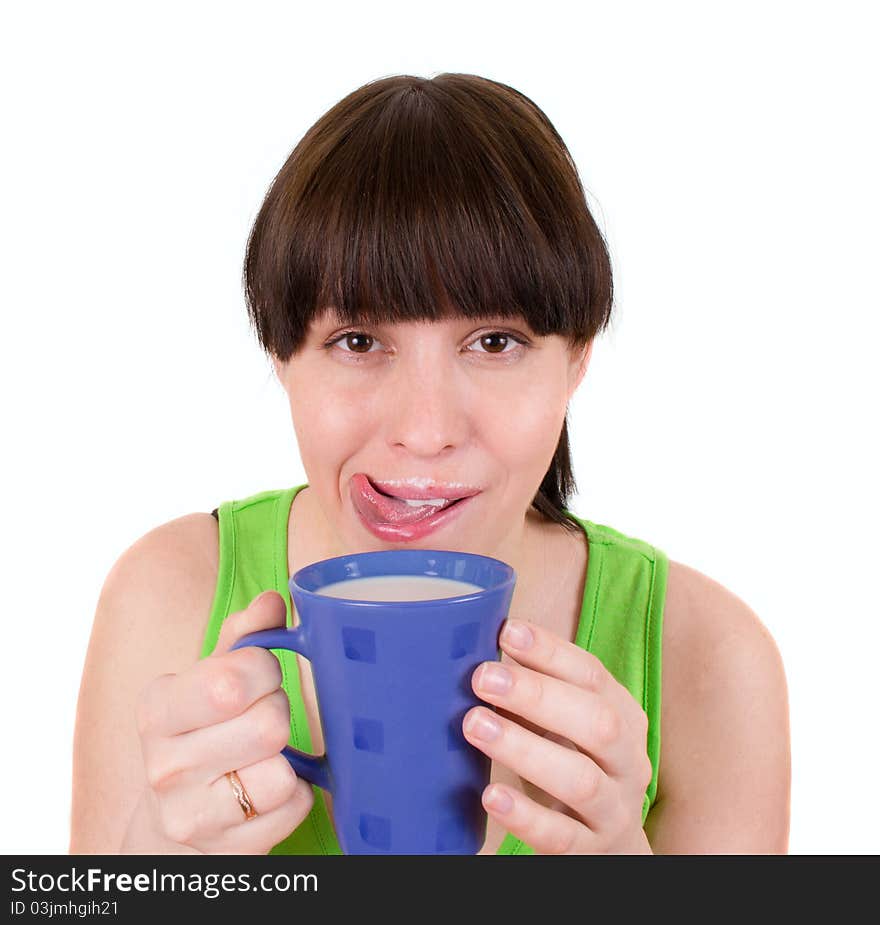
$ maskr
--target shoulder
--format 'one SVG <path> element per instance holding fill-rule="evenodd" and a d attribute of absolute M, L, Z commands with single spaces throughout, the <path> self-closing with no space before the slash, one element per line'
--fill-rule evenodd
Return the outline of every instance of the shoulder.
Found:
<path fill-rule="evenodd" d="M 191 513 L 164 523 L 148 531 L 122 552 L 107 574 L 99 601 L 95 622 L 112 620 L 116 624 L 139 626 L 146 620 L 155 628 L 163 628 L 161 641 L 167 646 L 166 656 L 171 661 L 198 657 L 200 640 L 209 616 L 218 574 L 219 541 L 217 521 L 208 513 Z M 173 666 L 165 670 L 180 670 Z"/>
<path fill-rule="evenodd" d="M 664 611 L 664 655 L 669 654 L 674 676 L 686 676 L 691 682 L 709 685 L 712 690 L 717 689 L 717 680 L 709 669 L 723 667 L 735 672 L 751 667 L 749 673 L 768 683 L 784 682 L 781 657 L 773 637 L 754 610 L 739 597 L 716 580 L 682 563 L 670 559 L 669 563 Z M 693 659 L 698 652 L 704 659 Z"/>
<path fill-rule="evenodd" d="M 151 529 L 124 550 L 115 563 L 108 577 L 142 564 L 149 566 L 163 566 L 179 571 L 184 567 L 188 570 L 194 566 L 216 572 L 218 564 L 219 536 L 217 520 L 209 513 L 198 512 L 181 516 Z"/>
<path fill-rule="evenodd" d="M 668 632 L 668 642 L 686 641 L 713 648 L 737 639 L 751 650 L 755 649 L 778 656 L 778 651 L 771 635 L 755 612 L 738 596 L 719 582 L 691 567 L 673 560 L 669 560 L 664 618 L 664 632 Z"/>
<path fill-rule="evenodd" d="M 175 583 L 183 581 L 189 584 L 194 580 L 203 584 L 207 575 L 216 578 L 218 568 L 219 540 L 218 523 L 212 515 L 205 513 L 192 513 L 169 521 L 153 528 L 139 538 L 123 551 L 108 573 L 105 585 L 115 586 L 133 581 L 150 583 L 151 579 L 172 579 Z"/>
<path fill-rule="evenodd" d="M 785 851 L 787 846 L 790 773 L 788 699 L 784 667 L 778 647 L 762 620 L 742 599 L 715 580 L 686 565 L 670 560 L 663 620 L 660 754 L 657 798 L 646 826 L 655 851 L 723 853 Z"/>

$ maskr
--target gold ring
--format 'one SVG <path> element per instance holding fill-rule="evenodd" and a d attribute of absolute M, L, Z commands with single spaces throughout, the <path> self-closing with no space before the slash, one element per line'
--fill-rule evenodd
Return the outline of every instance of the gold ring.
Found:
<path fill-rule="evenodd" d="M 225 775 L 229 781 L 247 821 L 258 815 L 251 799 L 244 787 L 236 771 L 232 770 Z"/>

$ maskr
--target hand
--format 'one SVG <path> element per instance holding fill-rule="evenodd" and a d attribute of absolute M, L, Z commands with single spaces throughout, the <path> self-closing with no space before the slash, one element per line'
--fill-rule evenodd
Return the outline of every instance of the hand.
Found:
<path fill-rule="evenodd" d="M 483 793 L 483 807 L 508 831 L 531 846 L 537 854 L 652 854 L 641 824 L 643 800 L 653 772 L 646 748 L 648 721 L 645 712 L 595 655 L 535 624 L 507 620 L 500 638 L 502 651 L 519 663 L 482 662 L 471 677 L 475 694 L 504 712 L 500 714 L 479 706 L 468 711 L 463 720 L 463 732 L 470 743 L 558 801 L 557 808 L 547 808 L 514 788 L 491 783 Z M 490 687 L 494 677 L 507 678 L 506 690 Z"/>
<path fill-rule="evenodd" d="M 254 598 L 246 609 L 226 617 L 214 652 L 185 671 L 156 678 L 142 691 L 137 713 L 153 826 L 165 838 L 205 853 L 240 854 L 265 854 L 294 830 L 309 813 L 314 799 L 311 785 L 298 777 L 280 752 L 290 736 L 290 711 L 277 658 L 262 648 L 248 647 L 228 652 L 233 643 L 247 633 L 284 625 L 286 611 L 283 598 L 276 592 L 266 592 Z M 247 820 L 225 773 L 235 769 L 258 814 Z"/>

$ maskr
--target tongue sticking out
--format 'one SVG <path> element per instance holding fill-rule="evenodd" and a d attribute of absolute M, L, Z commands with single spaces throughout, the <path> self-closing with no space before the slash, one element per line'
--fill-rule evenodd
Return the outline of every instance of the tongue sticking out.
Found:
<path fill-rule="evenodd" d="M 456 502 L 452 501 L 417 503 L 389 496 L 376 489 L 366 476 L 360 473 L 351 478 L 351 493 L 353 502 L 362 515 L 373 521 L 396 524 L 411 524 L 425 519 Z"/>

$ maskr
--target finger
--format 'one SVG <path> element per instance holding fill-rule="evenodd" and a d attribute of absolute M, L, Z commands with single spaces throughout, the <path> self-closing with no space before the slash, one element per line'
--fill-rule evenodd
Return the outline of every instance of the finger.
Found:
<path fill-rule="evenodd" d="M 513 788 L 497 784 L 490 784 L 483 793 L 482 803 L 487 812 L 498 821 L 510 834 L 528 844 L 538 854 L 544 855 L 587 854 L 598 853 L 598 841 L 593 833 L 579 821 L 563 813 L 545 807 Z"/>
<path fill-rule="evenodd" d="M 314 792 L 311 786 L 304 780 L 299 778 L 293 797 L 268 813 L 261 814 L 249 820 L 245 820 L 242 814 L 242 822 L 225 830 L 208 848 L 209 854 L 265 854 L 274 846 L 280 843 L 302 824 L 313 806 Z"/>
<path fill-rule="evenodd" d="M 511 662 L 503 665 L 496 661 L 482 663 L 474 673 L 472 683 L 474 691 L 483 699 L 542 728 L 566 737 L 587 754 L 609 775 L 626 778 L 639 758 L 640 744 L 623 722 L 617 709 L 605 696 Z"/>
<path fill-rule="evenodd" d="M 227 772 L 279 754 L 291 739 L 290 705 L 285 690 L 278 689 L 259 701 L 243 714 L 227 722 L 187 734 L 192 753 L 198 756 L 200 777 L 211 783 Z"/>
<path fill-rule="evenodd" d="M 520 664 L 579 687 L 603 694 L 618 707 L 623 718 L 637 730 L 642 725 L 644 711 L 625 686 L 620 683 L 596 655 L 538 625 L 524 621 L 507 619 L 504 624 L 499 640 L 503 651 Z"/>
<path fill-rule="evenodd" d="M 154 680 L 143 692 L 138 709 L 138 727 L 140 732 L 164 736 L 177 735 L 227 720 L 242 713 L 262 697 L 281 686 L 282 676 L 279 661 L 269 650 L 248 646 L 233 652 L 221 651 L 199 661 L 186 671 L 176 674 L 166 674 Z M 278 625 L 279 611 L 269 602 L 260 605 L 258 597 L 247 610 L 226 619 L 233 624 L 223 644 L 227 648 L 245 633 Z M 280 596 L 271 592 L 279 600 Z"/>
<path fill-rule="evenodd" d="M 284 691 L 279 688 L 257 702 L 244 713 L 228 721 L 172 737 L 147 738 L 142 744 L 149 783 L 155 792 L 165 794 L 178 787 L 210 785 L 229 770 L 241 768 L 280 753 L 289 740 L 291 734 L 289 701 Z"/>
<path fill-rule="evenodd" d="M 591 758 L 583 753 L 537 735 L 483 707 L 475 707 L 466 714 L 463 721 L 463 732 L 468 741 L 496 761 L 558 800 L 577 814 L 585 824 L 597 831 L 607 828 L 612 814 L 617 809 L 617 786 Z"/>
<path fill-rule="evenodd" d="M 285 626 L 287 610 L 284 598 L 277 591 L 269 590 L 255 596 L 244 610 L 231 614 L 223 621 L 216 645 L 210 657 L 221 655 L 228 651 L 230 647 L 244 635 L 259 630 Z"/>
<path fill-rule="evenodd" d="M 195 845 L 217 837 L 224 830 L 248 821 L 228 779 L 225 775 L 206 788 L 203 784 L 175 788 L 162 795 L 158 804 L 164 831 L 174 841 L 184 844 Z M 238 775 L 258 814 L 264 815 L 273 811 L 294 796 L 298 780 L 291 767 L 281 754 L 241 769 Z"/>
<path fill-rule="evenodd" d="M 287 760 L 280 753 L 237 770 L 238 777 L 258 816 L 268 814 L 293 797 L 300 780 Z M 210 785 L 207 797 L 216 810 L 217 827 L 227 827 L 248 821 L 228 777 L 225 773 Z"/>
<path fill-rule="evenodd" d="M 254 647 L 246 647 L 216 658 L 203 659 L 184 672 L 164 675 L 152 682 L 142 696 L 138 711 L 138 728 L 141 733 L 153 736 L 169 737 L 187 733 L 229 720 L 240 715 L 258 701 L 281 686 L 282 676 L 278 660 L 269 651 Z"/>
<path fill-rule="evenodd" d="M 165 829 L 173 840 L 190 844 L 209 838 L 216 838 L 219 832 L 248 820 L 228 777 L 224 775 L 207 787 L 202 784 L 174 789 L 162 797 L 160 808 Z M 238 770 L 238 777 L 258 815 L 267 815 L 294 797 L 299 779 L 283 756 L 278 754 Z"/>

